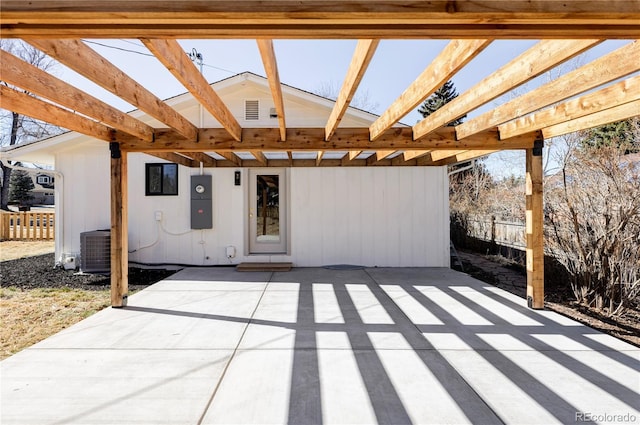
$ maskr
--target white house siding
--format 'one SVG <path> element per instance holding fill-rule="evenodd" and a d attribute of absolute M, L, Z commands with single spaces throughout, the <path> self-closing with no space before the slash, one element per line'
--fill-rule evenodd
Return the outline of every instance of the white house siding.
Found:
<path fill-rule="evenodd" d="M 62 253 L 80 254 L 80 233 L 84 231 L 110 229 L 110 155 L 107 143 L 93 143 L 60 151 L 56 156 L 55 166 L 58 171 L 62 172 L 64 179 L 56 184 L 56 209 L 57 229 L 61 225 L 64 233 L 61 241 L 56 240 L 56 258 L 60 258 Z M 64 198 L 60 201 L 60 192 Z M 56 238 L 62 236 L 56 233 Z M 62 189 L 60 184 L 65 185 Z"/>
<path fill-rule="evenodd" d="M 129 208 L 129 247 L 131 260 L 143 263 L 164 263 L 208 265 L 230 264 L 225 254 L 226 246 L 236 246 L 240 259 L 244 246 L 244 214 L 245 195 L 244 186 L 234 186 L 234 169 L 205 169 L 205 174 L 212 175 L 213 187 L 213 229 L 201 230 L 190 230 L 190 175 L 199 174 L 199 169 L 179 168 L 179 196 L 144 196 L 145 188 L 144 163 L 164 161 L 142 154 L 129 154 L 129 203 L 136 208 Z M 156 210 L 162 214 L 162 220 L 158 222 L 155 218 Z"/>
<path fill-rule="evenodd" d="M 270 118 L 270 109 L 274 107 L 273 97 L 267 84 L 257 84 L 250 79 L 244 85 L 227 87 L 216 89 L 217 94 L 221 97 L 227 107 L 243 128 L 278 128 L 278 118 Z M 287 126 L 292 127 L 324 127 L 333 107 L 333 101 L 312 96 L 313 101 L 300 97 L 295 89 L 284 87 L 283 94 Z M 221 128 L 220 123 L 204 108 L 202 114 L 202 123 L 200 123 L 200 106 L 188 93 L 169 100 L 167 103 L 195 125 L 211 128 Z M 365 112 L 351 112 L 344 115 L 341 123 L 341 127 L 367 127 L 371 124 L 373 116 Z M 245 100 L 259 100 L 259 120 L 244 120 Z M 165 127 L 167 126 L 147 115 L 142 111 L 135 111 L 131 115 L 154 127 Z"/>
<path fill-rule="evenodd" d="M 448 198 L 445 169 L 441 167 L 368 167 L 364 168 L 291 168 L 291 245 L 292 261 L 298 265 L 311 266 L 335 264 L 354 264 L 370 266 L 449 266 Z"/>
<path fill-rule="evenodd" d="M 157 264 L 223 265 L 248 261 L 290 261 L 299 266 L 318 266 L 336 264 L 355 264 L 369 266 L 449 266 L 448 240 L 449 242 L 446 172 L 444 167 L 349 167 L 291 168 L 287 170 L 289 183 L 289 255 L 249 256 L 247 234 L 248 170 L 240 168 L 205 168 L 205 173 L 213 176 L 213 230 L 190 230 L 190 210 L 189 187 L 190 175 L 200 173 L 199 169 L 179 168 L 179 196 L 145 196 L 144 163 L 164 161 L 144 154 L 129 154 L 129 237 L 130 261 Z M 98 144 L 94 147 L 64 152 L 57 158 L 57 168 L 63 172 L 65 181 L 64 236 L 61 253 L 80 253 L 80 232 L 109 228 L 109 152 L 106 144 Z M 238 254 L 231 262 L 225 257 L 226 246 L 234 246 Z M 242 186 L 234 186 L 234 173 L 237 169 L 242 172 Z M 162 221 L 155 221 L 156 210 L 162 213 Z"/>
<path fill-rule="evenodd" d="M 299 266 L 316 266 L 345 263 L 372 266 L 449 266 L 448 242 L 449 238 L 446 184 L 446 172 L 441 168 L 412 167 L 348 168 L 289 168 L 290 255 L 275 255 L 247 256 L 248 241 L 246 224 L 248 196 L 247 189 L 248 171 L 242 168 L 242 186 L 234 186 L 234 168 L 204 170 L 213 178 L 213 230 L 190 230 L 189 177 L 200 170 L 180 167 L 180 196 L 144 197 L 144 161 L 156 162 L 153 158 L 142 155 L 130 155 L 129 165 L 131 170 L 129 191 L 130 201 L 129 219 L 129 249 L 138 250 L 130 255 L 131 260 L 143 263 L 167 263 L 209 265 L 229 264 L 244 261 L 290 261 Z M 224 252 L 227 246 L 235 246 L 237 257 L 229 262 Z M 155 211 L 162 211 L 162 222 L 155 221 Z"/>

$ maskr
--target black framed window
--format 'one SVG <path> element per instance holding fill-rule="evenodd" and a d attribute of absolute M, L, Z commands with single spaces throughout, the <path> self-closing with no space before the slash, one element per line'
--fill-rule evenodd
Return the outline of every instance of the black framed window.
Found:
<path fill-rule="evenodd" d="M 147 163 L 145 166 L 145 196 L 178 196 L 178 165 L 173 163 Z"/>

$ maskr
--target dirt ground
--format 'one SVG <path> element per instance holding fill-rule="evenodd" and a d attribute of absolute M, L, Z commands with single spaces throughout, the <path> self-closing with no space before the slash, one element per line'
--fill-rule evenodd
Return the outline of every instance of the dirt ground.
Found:
<path fill-rule="evenodd" d="M 563 315 L 593 328 L 640 347 L 640 308 L 629 308 L 621 314 L 615 317 L 609 317 L 603 312 L 576 303 L 573 299 L 570 288 L 566 284 L 563 288 L 556 285 L 545 289 L 545 308 Z M 493 285 L 510 292 L 522 298 L 526 298 L 526 272 L 519 266 L 508 261 L 501 257 L 480 255 L 476 253 L 459 251 L 465 272 L 477 279 Z"/>
<path fill-rule="evenodd" d="M 53 241 L 2 241 L 0 244 L 0 261 L 4 261 L 28 257 L 49 253 L 53 253 L 55 249 Z"/>

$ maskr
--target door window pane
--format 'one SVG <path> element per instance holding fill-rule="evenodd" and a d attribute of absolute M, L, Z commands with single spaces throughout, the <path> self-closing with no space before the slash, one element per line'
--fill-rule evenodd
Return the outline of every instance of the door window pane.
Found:
<path fill-rule="evenodd" d="M 256 205 L 257 217 L 256 230 L 257 240 L 261 242 L 280 242 L 280 221 L 279 180 L 279 175 L 257 175 L 256 184 Z"/>

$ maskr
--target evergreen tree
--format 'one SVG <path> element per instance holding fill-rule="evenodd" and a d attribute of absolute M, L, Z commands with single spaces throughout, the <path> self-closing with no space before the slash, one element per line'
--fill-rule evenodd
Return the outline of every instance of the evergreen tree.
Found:
<path fill-rule="evenodd" d="M 29 192 L 35 188 L 32 178 L 26 171 L 20 170 L 14 170 L 11 175 L 10 182 L 10 192 L 9 197 L 12 202 L 17 202 L 22 205 L 34 198 Z"/>
<path fill-rule="evenodd" d="M 619 147 L 624 149 L 625 153 L 636 152 L 640 151 L 640 132 L 638 128 L 638 123 L 637 118 L 629 119 L 608 124 L 585 131 L 582 141 L 582 146 L 586 148 L 598 148 L 608 146 Z"/>
<path fill-rule="evenodd" d="M 419 108 L 418 111 L 423 117 L 427 117 L 446 104 L 455 99 L 458 95 L 457 91 L 452 81 L 449 80 L 428 98 L 424 102 Z M 454 126 L 460 124 L 466 116 L 465 115 L 447 124 L 449 126 Z"/>

